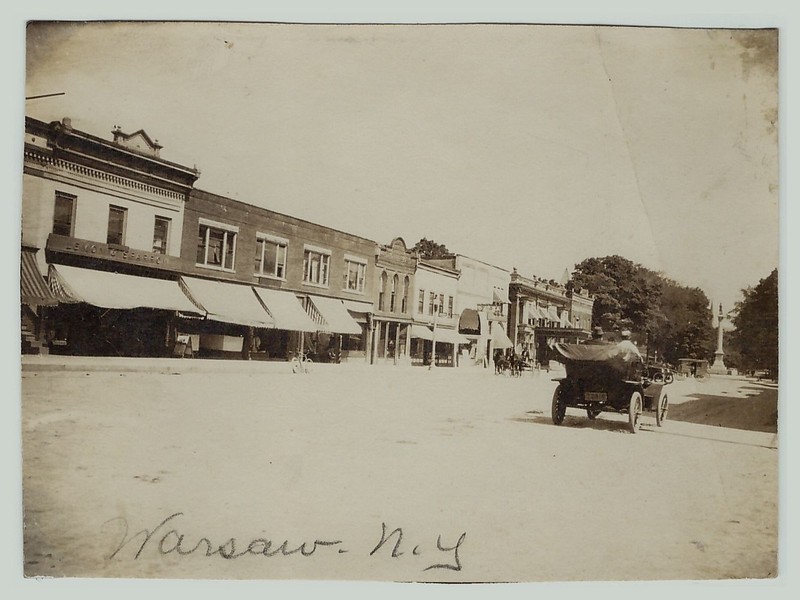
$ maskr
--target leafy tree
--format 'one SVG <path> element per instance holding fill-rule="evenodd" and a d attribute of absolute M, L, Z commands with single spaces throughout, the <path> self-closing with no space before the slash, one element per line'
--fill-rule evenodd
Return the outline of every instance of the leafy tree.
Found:
<path fill-rule="evenodd" d="M 440 244 L 426 238 L 422 238 L 411 250 L 416 253 L 422 258 L 440 258 L 451 254 L 450 252 L 444 244 Z"/>
<path fill-rule="evenodd" d="M 629 328 L 645 337 L 650 355 L 657 353 L 665 361 L 676 364 L 679 358 L 710 358 L 713 350 L 713 334 L 708 297 L 699 289 L 685 287 L 623 257 L 615 255 L 601 258 L 588 258 L 576 266 L 568 287 L 585 289 L 594 295 L 593 325 L 609 330 Z"/>
<path fill-rule="evenodd" d="M 743 299 L 736 304 L 732 313 L 732 321 L 735 327 L 730 337 L 733 348 L 738 352 L 741 368 L 748 370 L 767 369 L 773 378 L 778 377 L 779 338 L 778 303 L 778 273 L 776 268 L 769 276 L 761 280 L 756 287 L 742 290 Z"/>
<path fill-rule="evenodd" d="M 642 332 L 650 332 L 656 328 L 661 316 L 658 309 L 661 292 L 661 286 L 658 275 L 633 262 L 618 255 L 601 258 L 589 258 L 577 265 L 573 273 L 572 282 L 574 287 L 589 290 L 595 297 L 593 312 L 593 325 L 599 325 L 609 330 L 625 327 L 630 327 Z"/>

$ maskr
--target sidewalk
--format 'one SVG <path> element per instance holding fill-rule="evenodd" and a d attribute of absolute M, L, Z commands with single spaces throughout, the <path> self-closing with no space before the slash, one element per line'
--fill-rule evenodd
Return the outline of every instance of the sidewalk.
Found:
<path fill-rule="evenodd" d="M 22 355 L 21 367 L 22 373 L 31 372 L 140 372 L 164 374 L 199 373 L 281 373 L 292 374 L 290 362 L 285 361 L 242 360 L 228 359 L 111 357 L 92 357 L 45 355 Z M 348 370 L 370 367 L 366 363 L 358 362 L 338 364 L 314 363 L 313 370 L 342 368 Z"/>

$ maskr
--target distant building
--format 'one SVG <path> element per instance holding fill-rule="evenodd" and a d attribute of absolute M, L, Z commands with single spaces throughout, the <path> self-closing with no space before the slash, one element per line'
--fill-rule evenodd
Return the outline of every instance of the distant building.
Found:
<path fill-rule="evenodd" d="M 527 350 L 538 363 L 545 364 L 551 359 L 551 345 L 556 342 L 575 342 L 587 338 L 590 334 L 593 299 L 588 293 L 578 290 L 569 290 L 566 286 L 551 280 L 523 277 L 514 269 L 511 274 L 509 289 L 510 308 L 508 333 L 514 345 Z"/>
<path fill-rule="evenodd" d="M 414 322 L 410 332 L 412 365 L 456 366 L 459 346 L 469 344 L 469 340 L 458 333 L 458 323 L 459 317 L 457 300 L 459 272 L 454 269 L 436 264 L 421 258 L 417 264 L 412 312 Z"/>
<path fill-rule="evenodd" d="M 510 271 L 460 254 L 452 254 L 448 256 L 428 260 L 429 263 L 449 268 L 459 273 L 457 284 L 458 332 L 469 340 L 469 346 L 462 347 L 462 355 L 459 362 L 460 366 L 473 365 L 491 367 L 495 349 L 507 351 L 512 345 L 507 335 L 507 325 L 509 302 L 508 294 L 510 278 Z"/>

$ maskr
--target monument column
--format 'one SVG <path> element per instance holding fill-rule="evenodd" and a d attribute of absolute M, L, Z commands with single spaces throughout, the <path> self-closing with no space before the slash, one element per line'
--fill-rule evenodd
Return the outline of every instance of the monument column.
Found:
<path fill-rule="evenodd" d="M 724 318 L 722 308 L 721 302 L 719 306 L 718 323 L 718 334 L 717 347 L 715 354 L 714 362 L 709 371 L 712 374 L 727 374 L 727 368 L 724 363 L 723 359 L 724 355 L 723 348 L 723 337 L 722 322 Z"/>

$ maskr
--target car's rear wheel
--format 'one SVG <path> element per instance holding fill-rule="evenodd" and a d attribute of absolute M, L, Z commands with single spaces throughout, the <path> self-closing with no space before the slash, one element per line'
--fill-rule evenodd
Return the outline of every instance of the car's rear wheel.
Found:
<path fill-rule="evenodd" d="M 564 420 L 566 412 L 566 402 L 564 398 L 564 391 L 560 383 L 554 391 L 551 407 L 551 414 L 554 425 L 561 425 Z"/>
<path fill-rule="evenodd" d="M 634 391 L 631 396 L 629 404 L 629 428 L 632 433 L 636 433 L 639 429 L 642 410 L 642 396 L 638 391 Z"/>

